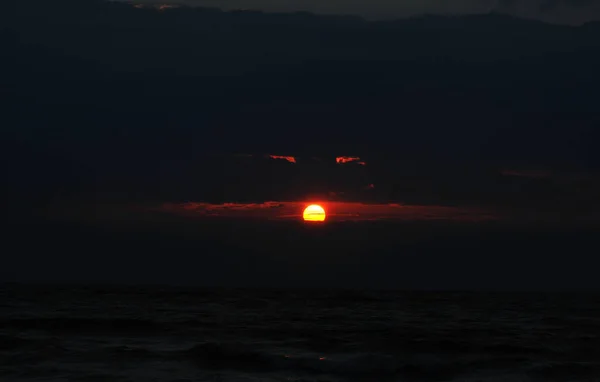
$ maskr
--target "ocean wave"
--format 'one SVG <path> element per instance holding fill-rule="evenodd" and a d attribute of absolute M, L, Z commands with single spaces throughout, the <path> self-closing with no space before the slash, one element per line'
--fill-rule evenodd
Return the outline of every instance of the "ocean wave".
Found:
<path fill-rule="evenodd" d="M 138 347 L 123 345 L 118 345 L 116 346 L 108 346 L 103 349 L 102 348 L 102 352 L 110 356 L 116 356 L 120 358 L 137 358 L 144 359 L 159 356 L 157 352 L 142 347 Z"/>
<path fill-rule="evenodd" d="M 0 335 L 0 351 L 13 351 L 21 349 L 31 344 L 32 341 L 20 337 L 14 336 L 4 335 Z"/>
<path fill-rule="evenodd" d="M 7 336 L 0 336 L 0 343 L 7 354 L 11 354 L 12 363 L 21 365 L 66 356 L 75 362 L 105 362 L 112 359 L 134 363 L 152 361 L 184 362 L 193 365 L 202 370 L 227 371 L 262 374 L 283 372 L 288 374 L 318 376 L 332 376 L 347 379 L 369 378 L 379 380 L 404 378 L 421 379 L 450 379 L 464 376 L 477 371 L 504 370 L 520 370 L 542 378 L 558 375 L 568 376 L 573 367 L 577 376 L 598 375 L 598 364 L 582 363 L 563 364 L 557 363 L 531 366 L 531 359 L 525 356 L 484 354 L 474 355 L 455 355 L 427 353 L 413 353 L 395 354 L 368 352 L 360 353 L 327 353 L 321 354 L 313 352 L 287 354 L 275 348 L 253 346 L 247 343 L 237 343 L 203 342 L 178 350 L 162 346 L 156 341 L 152 345 L 108 344 L 100 348 L 86 350 L 76 347 L 63 348 L 63 342 L 58 338 L 38 340 Z"/>
<path fill-rule="evenodd" d="M 299 356 L 280 354 L 275 354 L 234 344 L 203 343 L 196 345 L 177 354 L 171 354 L 172 357 L 184 357 L 202 368 L 236 370 L 250 372 L 266 372 L 289 371 L 340 376 L 347 378 L 356 377 L 391 377 L 400 375 L 404 376 L 436 378 L 447 378 L 473 370 L 473 368 L 493 366 L 493 361 L 486 358 L 482 359 L 466 359 L 462 360 L 443 358 L 430 354 L 407 355 L 403 357 L 377 353 L 336 354 L 325 356 Z M 498 365 L 505 365 L 509 360 L 513 363 L 522 362 L 522 359 L 507 360 L 499 359 Z"/>
<path fill-rule="evenodd" d="M 529 370 L 529 373 L 543 378 L 559 380 L 563 380 L 576 377 L 580 378 L 585 377 L 598 377 L 600 374 L 600 362 L 544 362 L 533 365 Z"/>
<path fill-rule="evenodd" d="M 58 317 L 56 318 L 36 318 L 10 319 L 0 320 L 1 327 L 19 330 L 38 330 L 60 334 L 86 333 L 101 334 L 117 334 L 121 333 L 132 334 L 144 334 L 167 330 L 167 325 L 150 320 L 122 318 L 114 319 L 92 318 L 68 318 Z"/>
<path fill-rule="evenodd" d="M 176 353 L 172 356 L 182 356 L 204 367 L 219 369 L 225 368 L 230 369 L 238 369 L 252 371 L 268 371 L 277 369 L 277 357 L 258 351 L 251 350 L 239 345 L 223 345 L 215 343 L 204 343 L 195 345 L 188 349 L 184 350 L 179 354 Z"/>
<path fill-rule="evenodd" d="M 64 350 L 60 339 L 56 337 L 42 338 L 24 338 L 18 335 L 0 335 L 0 352 L 15 352 L 21 350 L 33 350 L 42 351 L 50 349 L 57 350 Z"/>
<path fill-rule="evenodd" d="M 321 356 L 296 356 L 281 354 L 273 354 L 257 350 L 248 349 L 237 345 L 224 345 L 213 343 L 205 343 L 196 345 L 189 349 L 183 351 L 183 355 L 204 368 L 267 372 L 287 370 L 300 371 L 310 373 L 340 375 L 349 376 L 366 375 L 377 376 L 394 375 L 399 371 L 401 366 L 394 357 L 380 354 L 362 354 L 333 358 Z"/>
<path fill-rule="evenodd" d="M 487 354 L 496 355 L 538 355 L 544 353 L 556 353 L 556 351 L 550 348 L 546 347 L 536 347 L 529 345 L 520 344 L 502 343 L 495 343 L 484 346 L 481 350 Z"/>
<path fill-rule="evenodd" d="M 4 335 L 0 335 L 0 349 L 1 361 L 6 365 L 29 365 L 33 363 L 55 359 L 64 356 L 68 351 L 63 345 L 61 340 L 55 337 L 31 339 L 18 336 Z"/>

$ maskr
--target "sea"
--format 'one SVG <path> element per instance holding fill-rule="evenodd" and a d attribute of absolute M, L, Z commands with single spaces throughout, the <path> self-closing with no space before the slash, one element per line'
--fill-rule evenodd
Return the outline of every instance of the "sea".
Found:
<path fill-rule="evenodd" d="M 600 381 L 600 295 L 592 293 L 544 293 L 327 290 L 323 289 L 242 289 L 151 286 L 4 284 L 0 289 L 0 380 L 8 382 L 43 381 L 143 381 L 180 382 L 191 381 L 252 382 L 291 381 L 302 382 L 373 381 Z"/>

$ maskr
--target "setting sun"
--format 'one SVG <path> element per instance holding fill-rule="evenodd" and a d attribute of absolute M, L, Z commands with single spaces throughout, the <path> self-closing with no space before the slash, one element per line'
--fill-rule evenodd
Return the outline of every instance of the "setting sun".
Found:
<path fill-rule="evenodd" d="M 303 213 L 303 217 L 304 221 L 311 222 L 321 222 L 325 221 L 326 215 L 324 208 L 319 205 L 314 204 L 307 207 L 306 207 Z"/>

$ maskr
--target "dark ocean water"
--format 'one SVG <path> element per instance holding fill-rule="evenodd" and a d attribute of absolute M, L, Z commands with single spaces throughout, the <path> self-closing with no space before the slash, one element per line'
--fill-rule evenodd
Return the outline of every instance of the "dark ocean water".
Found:
<path fill-rule="evenodd" d="M 151 287 L 31 286 L 5 285 L 0 291 L 0 380 L 8 381 L 354 381 L 600 381 L 600 294 L 582 294 L 418 292 L 357 292 L 353 291 L 202 289 Z"/>

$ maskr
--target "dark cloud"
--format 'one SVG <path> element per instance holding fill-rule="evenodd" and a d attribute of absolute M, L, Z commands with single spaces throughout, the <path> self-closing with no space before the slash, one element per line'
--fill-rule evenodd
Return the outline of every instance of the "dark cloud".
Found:
<path fill-rule="evenodd" d="M 550 171 L 538 170 L 539 171 L 531 170 L 523 170 L 507 169 L 505 170 L 501 170 L 501 174 L 505 176 L 520 177 L 536 179 L 542 179 L 549 178 L 553 175 Z"/>
<path fill-rule="evenodd" d="M 15 199 L 44 204 L 49 196 L 65 198 L 82 194 L 121 199 L 226 201 L 295 200 L 308 195 L 346 192 L 344 198 L 422 203 L 470 202 L 503 204 L 508 191 L 520 190 L 520 178 L 486 175 L 487 166 L 553 166 L 563 164 L 600 168 L 600 157 L 597 149 L 599 116 L 596 112 L 600 79 L 599 30 L 593 27 L 567 29 L 492 15 L 475 17 L 429 18 L 427 22 L 367 23 L 301 15 L 265 15 L 253 13 L 176 10 L 148 11 L 98 1 L 58 0 L 49 8 L 45 0 L 30 0 L 40 5 L 13 7 L 10 33 L 0 32 L 4 60 L 0 60 L 1 83 L 18 97 L 6 98 L 10 133 L 1 142 L 5 163 L 11 163 L 5 181 L 10 202 Z M 341 167 L 332 154 L 356 155 L 368 159 L 365 167 L 357 159 Z M 216 152 L 254 153 L 256 161 L 242 157 L 211 156 Z M 539 6 L 540 2 L 502 0 L 504 6 Z M 514 203 L 530 202 L 520 193 L 514 192 Z M 30 13 L 45 6 L 41 20 Z M 90 4 L 90 10 L 75 8 L 72 4 Z M 549 195 L 564 195 L 564 191 L 543 190 Z M 377 188 L 368 192 L 363 188 L 372 182 Z M 318 165 L 307 158 L 322 157 Z"/>
<path fill-rule="evenodd" d="M 498 0 L 498 2 L 496 6 L 496 10 L 511 12 L 515 10 L 517 5 L 517 0 Z"/>
<path fill-rule="evenodd" d="M 551 11 L 561 6 L 572 7 L 586 7 L 592 5 L 596 0 L 543 0 L 538 8 L 542 12 L 546 12 Z"/>
<path fill-rule="evenodd" d="M 596 0 L 457 0 L 453 1 L 437 0 L 401 0 L 392 2 L 385 0 L 372 0 L 368 2 L 356 0 L 292 0 L 288 1 L 264 0 L 140 0 L 140 2 L 159 4 L 160 3 L 177 3 L 195 6 L 212 7 L 227 9 L 251 9 L 282 12 L 297 11 L 305 11 L 319 13 L 330 13 L 355 14 L 371 19 L 383 19 L 408 17 L 420 14 L 456 14 L 487 13 L 491 11 L 505 12 L 516 16 L 541 19 L 545 21 L 573 24 L 577 24 L 593 20 L 600 19 L 600 2 Z"/>

